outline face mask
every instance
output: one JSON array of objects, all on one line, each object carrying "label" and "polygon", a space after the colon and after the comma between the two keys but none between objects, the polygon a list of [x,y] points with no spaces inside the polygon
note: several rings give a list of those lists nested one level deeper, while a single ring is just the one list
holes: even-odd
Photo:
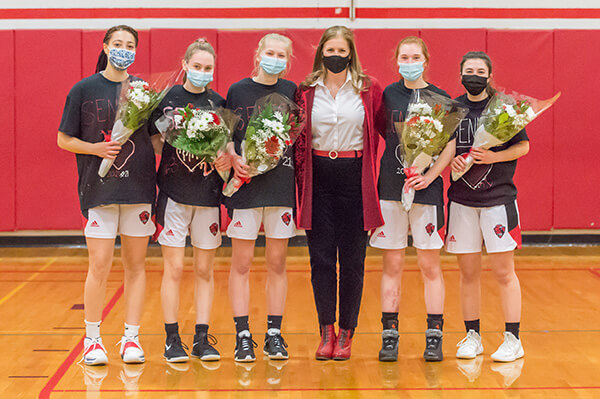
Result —
[{"label": "face mask", "polygon": [[187,78],[193,86],[198,87],[204,87],[213,81],[213,72],[203,72],[190,69],[186,72]]},{"label": "face mask", "polygon": [[135,51],[124,49],[110,48],[108,58],[112,66],[116,69],[120,71],[127,69],[134,62],[135,58]]},{"label": "face mask", "polygon": [[423,74],[424,70],[424,62],[418,62],[414,63],[398,63],[399,67],[399,72],[405,80],[410,81],[416,81]]},{"label": "face mask", "polygon": [[286,59],[282,59],[263,55],[261,57],[260,66],[267,74],[272,75],[277,75],[285,70],[287,62]]},{"label": "face mask", "polygon": [[350,59],[350,55],[343,57],[335,55],[333,56],[323,56],[323,62],[324,66],[332,73],[339,73],[343,71],[348,66]]},{"label": "face mask", "polygon": [[477,96],[487,88],[488,84],[487,79],[489,78],[476,75],[462,75],[462,84],[470,95]]}]

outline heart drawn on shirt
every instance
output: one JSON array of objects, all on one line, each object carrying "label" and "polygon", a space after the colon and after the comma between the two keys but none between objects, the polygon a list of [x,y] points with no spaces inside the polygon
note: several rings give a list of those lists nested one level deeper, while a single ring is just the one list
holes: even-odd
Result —
[{"label": "heart drawn on shirt", "polygon": [[469,171],[462,176],[462,178],[465,182],[472,190],[476,190],[481,187],[482,184],[492,170],[493,164],[473,164]]},{"label": "heart drawn on shirt", "polygon": [[187,168],[190,173],[193,173],[197,168],[204,169],[204,176],[209,175],[212,171],[214,167],[210,164],[205,162],[201,159],[194,155],[180,149],[176,149],[176,153],[178,158],[183,165]]},{"label": "heart drawn on shirt", "polygon": [[403,168],[402,155],[402,151],[401,147],[403,147],[399,144],[398,144],[395,149],[395,156],[399,163],[401,169]]},{"label": "heart drawn on shirt", "polygon": [[127,140],[121,147],[120,151],[113,163],[115,169],[120,171],[126,164],[130,157],[134,154],[135,150],[135,145],[132,140]]}]

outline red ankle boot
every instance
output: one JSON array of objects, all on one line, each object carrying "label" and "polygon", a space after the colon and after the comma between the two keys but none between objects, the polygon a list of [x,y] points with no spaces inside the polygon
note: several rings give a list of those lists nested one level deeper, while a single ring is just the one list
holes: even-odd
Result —
[{"label": "red ankle boot", "polygon": [[336,338],[334,325],[325,325],[321,327],[321,341],[319,346],[316,352],[316,360],[327,360],[332,359],[334,348],[336,342]]},{"label": "red ankle boot", "polygon": [[351,354],[352,336],[352,330],[340,329],[339,334],[337,339],[333,353],[333,360],[348,360]]}]

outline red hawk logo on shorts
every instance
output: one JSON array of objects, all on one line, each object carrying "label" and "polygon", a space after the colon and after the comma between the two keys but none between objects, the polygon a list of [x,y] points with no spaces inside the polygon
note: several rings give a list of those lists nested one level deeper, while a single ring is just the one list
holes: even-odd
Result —
[{"label": "red hawk logo on shorts", "polygon": [[289,225],[291,221],[291,214],[289,212],[285,212],[281,217],[283,222],[284,222],[286,226],[290,226]]},{"label": "red hawk logo on shorts", "polygon": [[139,218],[142,223],[145,224],[149,221],[150,217],[150,215],[148,211],[144,211],[139,214]]},{"label": "red hawk logo on shorts", "polygon": [[428,235],[430,236],[434,233],[435,229],[435,226],[431,223],[430,223],[425,226],[425,229]]},{"label": "red hawk logo on shorts", "polygon": [[218,232],[219,227],[218,223],[214,222],[216,223],[211,224],[209,228],[210,231],[213,236],[216,236]]},{"label": "red hawk logo on shorts", "polygon": [[505,232],[505,226],[499,224],[494,227],[494,231],[498,238],[502,238]]}]

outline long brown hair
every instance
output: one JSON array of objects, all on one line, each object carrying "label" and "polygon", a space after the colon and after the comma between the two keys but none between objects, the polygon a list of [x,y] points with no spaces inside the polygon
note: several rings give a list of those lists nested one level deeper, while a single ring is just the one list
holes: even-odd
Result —
[{"label": "long brown hair", "polygon": [[354,34],[350,29],[344,26],[332,26],[324,32],[317,47],[313,64],[313,70],[306,78],[302,85],[309,86],[313,84],[318,80],[326,77],[327,70],[323,64],[323,49],[326,42],[334,38],[339,36],[346,40],[350,50],[350,61],[348,66],[351,76],[352,84],[356,92],[367,90],[368,77],[364,73],[356,50]]},{"label": "long brown hair", "polygon": [[[118,31],[126,31],[130,33],[134,37],[136,49],[138,45],[138,32],[133,28],[127,25],[117,25],[108,29],[105,34],[103,41],[103,43],[108,44],[113,34]],[[108,62],[108,58],[104,50],[101,50],[98,59],[96,67],[96,73],[106,69]]]}]

